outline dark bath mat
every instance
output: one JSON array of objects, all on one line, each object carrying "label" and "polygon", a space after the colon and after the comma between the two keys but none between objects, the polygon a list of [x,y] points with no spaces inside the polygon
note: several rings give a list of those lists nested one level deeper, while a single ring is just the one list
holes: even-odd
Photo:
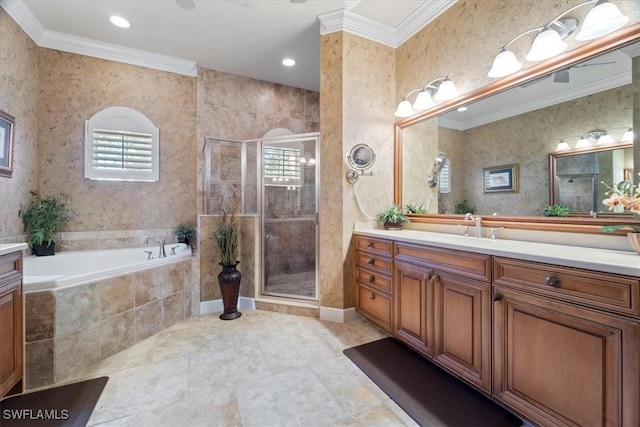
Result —
[{"label": "dark bath mat", "polygon": [[522,420],[467,385],[456,379],[414,351],[392,338],[386,338],[344,350],[344,354],[356,365],[379,387],[421,426],[453,426],[457,427],[468,426],[522,426]]}]

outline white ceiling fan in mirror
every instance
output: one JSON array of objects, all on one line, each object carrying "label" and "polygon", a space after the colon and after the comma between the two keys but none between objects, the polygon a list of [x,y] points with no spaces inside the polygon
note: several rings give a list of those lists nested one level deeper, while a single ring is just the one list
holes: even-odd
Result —
[{"label": "white ceiling fan in mirror", "polygon": [[593,40],[616,31],[626,25],[629,20],[627,16],[623,15],[615,4],[605,0],[588,0],[570,8],[552,20],[545,26],[537,27],[520,33],[503,46],[494,60],[491,68],[488,73],[488,77],[495,78],[505,77],[522,69],[523,65],[512,51],[506,48],[521,38],[529,34],[537,33],[525,58],[526,61],[535,62],[551,58],[567,50],[569,46],[564,41],[580,24],[577,19],[565,16],[582,6],[594,5],[588,13],[575,39],[579,41],[586,41]]}]

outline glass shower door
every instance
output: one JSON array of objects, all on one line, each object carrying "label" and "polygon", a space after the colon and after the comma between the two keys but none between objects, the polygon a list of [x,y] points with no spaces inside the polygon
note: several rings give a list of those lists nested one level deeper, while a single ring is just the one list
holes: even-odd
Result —
[{"label": "glass shower door", "polygon": [[318,197],[317,150],[318,134],[313,134],[295,135],[262,141],[262,211],[263,267],[262,294],[267,295],[300,299],[317,300],[317,258],[318,236],[317,217]]}]

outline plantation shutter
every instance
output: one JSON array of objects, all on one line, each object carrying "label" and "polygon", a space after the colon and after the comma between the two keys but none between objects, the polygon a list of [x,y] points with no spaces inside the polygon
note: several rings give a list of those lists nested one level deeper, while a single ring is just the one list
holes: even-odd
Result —
[{"label": "plantation shutter", "polygon": [[286,148],[264,147],[264,176],[266,185],[283,186],[301,186],[300,178],[301,160],[300,149]]},{"label": "plantation shutter", "polygon": [[152,135],[148,134],[128,132],[121,132],[97,129],[93,131],[93,167],[97,169],[138,170],[145,170],[150,171],[152,168]]}]

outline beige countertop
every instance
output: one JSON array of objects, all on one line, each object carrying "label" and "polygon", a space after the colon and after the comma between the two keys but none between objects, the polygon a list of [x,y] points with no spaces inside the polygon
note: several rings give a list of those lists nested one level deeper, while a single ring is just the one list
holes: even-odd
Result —
[{"label": "beige countertop", "polygon": [[12,243],[8,244],[0,244],[0,256],[15,252],[21,251],[27,249],[28,247],[27,243]]},{"label": "beige countertop", "polygon": [[375,229],[355,230],[355,234],[398,241],[473,252],[565,266],[631,276],[640,278],[640,256],[634,252],[545,243],[511,240],[470,237],[450,234],[416,230],[404,230],[396,231]]}]

